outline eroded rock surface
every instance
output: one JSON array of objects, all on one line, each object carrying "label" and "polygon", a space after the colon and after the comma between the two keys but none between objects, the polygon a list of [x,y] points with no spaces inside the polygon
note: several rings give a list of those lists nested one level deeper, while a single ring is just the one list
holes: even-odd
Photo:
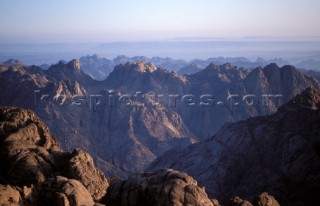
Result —
[{"label": "eroded rock surface", "polygon": [[22,198],[18,190],[15,188],[9,185],[0,185],[0,205],[5,206],[17,206],[22,204]]},{"label": "eroded rock surface", "polygon": [[70,178],[79,180],[86,188],[90,193],[95,201],[97,201],[101,199],[106,193],[106,191],[109,185],[108,181],[104,175],[100,170],[95,167],[91,156],[87,153],[79,149],[75,149],[77,150],[74,150],[68,163],[65,169],[66,169],[66,176]]},{"label": "eroded rock surface", "polygon": [[103,198],[102,203],[107,205],[122,206],[122,205],[131,206],[137,205],[142,206],[151,206],[149,205],[158,206],[164,205],[179,206],[185,205],[194,206],[213,206],[213,203],[207,196],[204,189],[197,186],[197,182],[191,177],[184,173],[169,169],[165,169],[154,173],[139,173],[130,177],[125,182],[118,179],[112,181],[107,193],[106,197]]},{"label": "eroded rock surface", "polygon": [[33,192],[33,196],[34,200],[33,205],[44,205],[67,206],[77,206],[81,205],[88,206],[93,206],[94,204],[92,197],[86,188],[82,184],[82,183],[76,180],[72,179],[68,179],[61,176],[56,176],[58,177],[48,179],[44,182],[36,186]]},{"label": "eroded rock surface", "polygon": [[231,198],[227,203],[225,206],[254,206],[249,202],[247,201],[240,198],[241,197],[236,196],[236,197]]},{"label": "eroded rock surface", "polygon": [[[0,161],[1,165],[0,172],[0,184],[10,184],[1,188],[2,201],[8,201],[13,203],[22,204],[21,202],[33,202],[28,204],[38,205],[38,201],[53,202],[49,205],[92,205],[93,201],[98,201],[104,196],[109,185],[108,181],[102,172],[96,168],[91,156],[87,153],[79,149],[74,150],[72,154],[63,151],[60,147],[56,139],[51,136],[46,126],[32,111],[13,107],[0,107]],[[26,186],[35,188],[32,192],[28,190]],[[59,194],[54,194],[58,188]],[[11,187],[10,185],[18,186],[20,187]]]},{"label": "eroded rock surface", "polygon": [[0,170],[3,177],[9,182],[21,186],[44,181],[47,176],[55,172],[57,165],[56,160],[57,156],[54,154],[61,152],[56,139],[52,138],[47,128],[44,124],[32,111],[9,107],[0,108],[0,161],[2,166]]},{"label": "eroded rock surface", "polygon": [[266,193],[263,193],[256,198],[253,203],[254,206],[280,206],[280,205],[274,197],[265,192]]}]

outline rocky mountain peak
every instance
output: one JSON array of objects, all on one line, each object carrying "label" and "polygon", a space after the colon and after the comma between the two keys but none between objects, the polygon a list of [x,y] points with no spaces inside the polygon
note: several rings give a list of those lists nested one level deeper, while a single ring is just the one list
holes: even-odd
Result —
[{"label": "rocky mountain peak", "polygon": [[10,66],[21,66],[25,64],[21,61],[16,59],[8,59],[7,61],[3,62],[4,65],[12,67]]},{"label": "rocky mountain peak", "polygon": [[6,72],[4,71],[8,72],[6,73],[15,74],[13,73],[21,75],[27,74],[27,72],[25,68],[21,65],[7,66],[9,65],[2,65],[0,69],[0,72]]},{"label": "rocky mountain peak", "polygon": [[60,61],[59,63],[54,65],[49,68],[46,72],[49,76],[55,80],[59,81],[63,80],[72,81],[76,81],[80,83],[81,85],[85,86],[93,83],[93,79],[87,74],[82,71],[80,67],[81,67],[80,60],[76,59],[74,59],[67,63],[65,63]]},{"label": "rocky mountain peak", "polygon": [[248,72],[245,70],[236,66],[233,66],[233,65],[229,63],[221,65],[216,65],[218,64],[211,63],[211,64],[201,71],[193,75],[201,78],[199,79],[208,78],[214,78],[219,80],[223,82],[227,82],[230,83],[230,82],[239,80],[243,79],[247,76]]},{"label": "rocky mountain peak", "polygon": [[320,93],[316,88],[312,87],[308,87],[306,90],[301,93],[297,95],[283,107],[298,105],[310,108],[316,110],[320,108]]},{"label": "rocky mountain peak", "polygon": [[206,67],[203,71],[207,73],[214,73],[214,74],[218,73],[222,73],[226,74],[231,73],[237,72],[236,73],[240,71],[242,69],[235,66],[230,63],[226,63],[226,64],[219,65],[212,63]]},{"label": "rocky mountain peak", "polygon": [[275,75],[276,73],[280,73],[280,68],[277,64],[273,63],[272,63],[270,64],[269,64],[263,68],[264,73],[268,76],[272,76],[272,74]]},{"label": "rocky mountain peak", "polygon": [[80,61],[78,59],[74,59],[72,60],[68,63],[68,67],[74,70],[80,70]]},{"label": "rocky mountain peak", "polygon": [[214,63],[210,63],[205,69],[206,70],[218,70],[219,69],[219,65]]},{"label": "rocky mountain peak", "polygon": [[60,61],[56,64],[52,66],[48,69],[48,71],[50,74],[53,73],[57,75],[62,74],[62,73],[71,75],[72,74],[79,73],[81,71],[80,68],[80,61],[78,59],[74,59],[69,62]]},{"label": "rocky mountain peak", "polygon": [[274,69],[273,70],[277,69],[281,69],[280,68],[276,63],[271,63],[267,65],[263,68],[266,70],[272,69],[270,70]]},{"label": "rocky mountain peak", "polygon": [[237,69],[237,67],[232,65],[231,63],[230,63],[223,64],[223,67],[227,70]]},{"label": "rocky mountain peak", "polygon": [[119,86],[124,87],[122,88],[127,87],[133,89],[140,89],[141,86],[146,87],[146,80],[150,79],[150,77],[154,75],[154,71],[158,70],[157,69],[154,65],[150,63],[146,63],[139,61],[136,62],[129,62],[115,66],[114,70],[111,72],[106,80],[106,84],[111,86],[114,88]]},{"label": "rocky mountain peak", "polygon": [[116,70],[127,71],[132,71],[144,73],[151,73],[158,69],[153,64],[149,63],[145,63],[141,61],[136,61],[138,62],[127,62],[125,65],[121,64],[115,67],[115,72]]},{"label": "rocky mountain peak", "polygon": [[185,85],[187,81],[187,78],[178,74],[175,72],[169,71],[161,67],[157,68],[154,64],[150,63],[146,63],[139,61],[135,62],[129,62],[125,64],[121,64],[116,66],[114,70],[110,73],[108,77],[105,81],[105,86],[106,85],[112,88],[134,92],[137,91],[147,92],[151,91],[156,92],[163,92],[168,93],[168,91],[182,91],[182,85]]}]

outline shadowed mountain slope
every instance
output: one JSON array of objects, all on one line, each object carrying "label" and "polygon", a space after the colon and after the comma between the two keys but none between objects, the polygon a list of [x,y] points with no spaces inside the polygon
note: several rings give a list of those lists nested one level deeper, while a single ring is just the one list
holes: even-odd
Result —
[{"label": "shadowed mountain slope", "polygon": [[320,165],[320,94],[317,89],[310,87],[293,98],[286,104],[279,108],[275,114],[261,117],[250,118],[244,121],[226,124],[213,136],[204,141],[198,143],[181,150],[173,150],[169,151],[154,161],[148,170],[156,170],[160,168],[172,168],[186,172],[198,180],[200,185],[204,185],[209,195],[216,197],[224,203],[231,196],[238,195],[247,199],[252,200],[254,196],[264,191],[274,195],[279,201],[281,205],[319,205]]}]

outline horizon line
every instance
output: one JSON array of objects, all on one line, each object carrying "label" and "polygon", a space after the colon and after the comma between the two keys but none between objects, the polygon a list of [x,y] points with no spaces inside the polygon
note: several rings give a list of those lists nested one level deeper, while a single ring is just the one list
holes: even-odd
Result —
[{"label": "horizon line", "polygon": [[164,39],[149,39],[141,40],[143,39],[137,40],[117,40],[95,41],[79,41],[75,42],[69,41],[43,41],[39,42],[33,41],[17,41],[3,42],[2,43],[0,39],[0,44],[98,44],[119,43],[140,43],[157,42],[161,43],[162,42],[195,42],[218,41],[272,41],[284,41],[282,42],[291,41],[320,41],[320,36],[255,36],[233,37],[204,37],[206,36],[200,37],[181,37],[177,37]]}]

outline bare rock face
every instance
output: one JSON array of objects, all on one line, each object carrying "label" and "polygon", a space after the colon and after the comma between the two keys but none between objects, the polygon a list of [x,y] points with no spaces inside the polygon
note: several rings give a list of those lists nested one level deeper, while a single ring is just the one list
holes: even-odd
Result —
[{"label": "bare rock face", "polygon": [[104,83],[107,88],[111,88],[127,92],[134,92],[141,91],[145,93],[151,91],[161,94],[166,94],[169,92],[177,92],[182,91],[184,86],[187,81],[185,77],[178,75],[174,72],[170,72],[162,68],[157,68],[152,64],[147,64],[139,61],[137,62],[130,62],[123,64],[117,65],[104,82]]},{"label": "bare rock face", "polygon": [[56,165],[57,167],[54,153],[62,152],[57,142],[49,133],[48,129],[36,115],[32,111],[9,107],[3,107],[0,111],[0,161],[2,166],[0,170],[3,177],[4,178],[11,183],[22,186],[44,181],[46,177],[54,172]]},{"label": "bare rock face", "polygon": [[[313,87],[310,87],[302,93],[298,95],[287,103],[283,108],[287,108],[296,106],[297,105],[302,105],[313,110],[318,110],[316,109],[320,108],[320,95],[318,90]],[[282,109],[281,107],[280,109]]]},{"label": "bare rock face", "polygon": [[216,199],[211,199],[211,201],[213,204],[213,206],[221,206],[218,200]]},{"label": "bare rock face", "polygon": [[29,198],[31,198],[32,190],[32,189],[25,186],[24,187],[20,187],[8,185],[1,185],[0,183],[0,205],[29,205]]},{"label": "bare rock face", "polygon": [[32,204],[39,205],[45,205],[66,206],[78,206],[80,205],[93,206],[94,202],[90,194],[86,189],[79,181],[72,179],[68,179],[61,176],[56,176],[58,177],[48,179],[44,182],[36,186],[33,192],[33,197],[35,202]]},{"label": "bare rock face", "polygon": [[65,65],[62,61],[50,67],[46,72],[51,78],[57,81],[65,80],[72,81],[76,81],[82,84],[83,85],[89,85],[93,83],[94,82],[92,78],[81,70],[80,67],[81,67],[80,62],[78,59],[74,59]]},{"label": "bare rock face", "polygon": [[147,206],[151,205],[156,206],[166,205],[177,206],[187,205],[192,206],[214,206],[213,202],[207,197],[205,190],[197,186],[197,182],[191,177],[184,173],[169,169],[165,169],[154,173],[139,173],[130,177],[125,182],[118,179],[112,181],[106,196],[102,200],[101,202],[107,205],[122,206],[122,205],[131,206],[137,205],[142,206]]},{"label": "bare rock face", "polygon": [[17,206],[21,205],[22,201],[21,195],[20,195],[19,191],[15,188],[9,185],[0,185],[0,205],[7,206]]},{"label": "bare rock face", "polygon": [[254,206],[280,206],[280,205],[274,197],[265,192],[266,193],[263,193],[257,197],[253,203]]},{"label": "bare rock face", "polygon": [[[29,205],[39,205],[38,202],[43,202],[43,205],[93,205],[93,201],[97,201],[104,196],[109,185],[108,181],[101,171],[95,167],[91,156],[79,149],[74,150],[72,154],[61,150],[55,138],[50,135],[48,129],[36,115],[32,111],[28,110],[11,107],[0,107],[0,161],[1,165],[0,172],[0,183],[20,186],[22,188],[6,186],[2,186],[0,193],[3,197],[0,201],[19,202],[18,203],[27,201]],[[26,186],[31,185],[35,188],[31,193]],[[19,191],[16,194],[15,190]],[[64,175],[64,177],[58,175]]]},{"label": "bare rock face", "polygon": [[237,196],[230,199],[230,201],[224,206],[254,206],[249,202],[247,201],[240,198],[240,197]]},{"label": "bare rock face", "polygon": [[100,170],[95,167],[91,156],[87,153],[79,149],[75,149],[77,150],[74,150],[68,163],[65,169],[66,169],[67,173],[66,176],[70,178],[79,180],[86,188],[92,196],[95,201],[99,200],[104,196],[109,185],[108,181],[104,175]]},{"label": "bare rock face", "polygon": [[34,99],[32,99],[34,90],[41,90],[42,92],[46,92],[54,87],[54,83],[45,75],[43,71],[39,71],[35,69],[37,71],[30,71],[27,67],[19,66],[7,67],[9,66],[1,66],[0,71],[1,72],[0,79],[1,104],[1,106],[18,106],[26,108],[32,108],[34,105]]},{"label": "bare rock face", "polygon": [[[225,205],[226,206],[280,206],[280,205],[274,197],[265,192],[256,197],[258,198],[256,198],[253,203],[253,204],[250,202],[246,200],[244,200],[237,196],[231,198]],[[215,205],[219,205],[218,201]]]}]

